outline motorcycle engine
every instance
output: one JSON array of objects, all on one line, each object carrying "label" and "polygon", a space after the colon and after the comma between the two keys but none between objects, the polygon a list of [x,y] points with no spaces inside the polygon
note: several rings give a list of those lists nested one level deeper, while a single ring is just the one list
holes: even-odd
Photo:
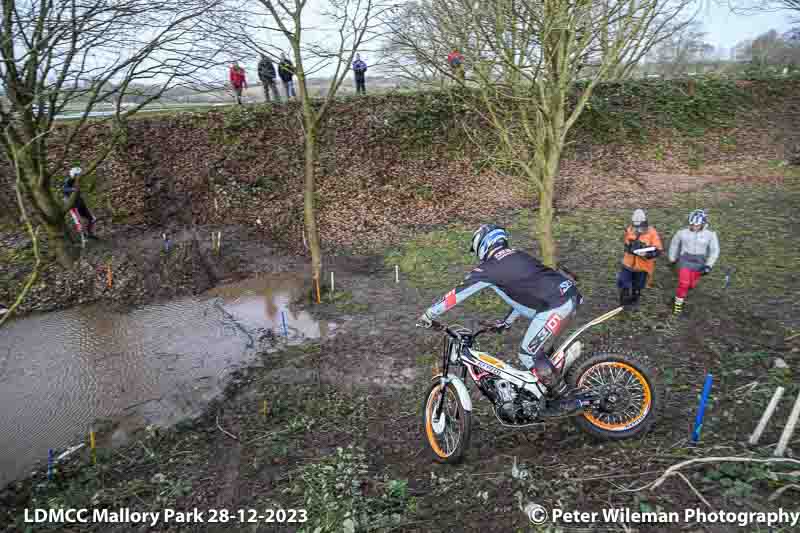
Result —
[{"label": "motorcycle engine", "polygon": [[493,399],[497,415],[504,423],[515,425],[533,422],[538,416],[540,408],[540,400],[529,392],[524,390],[520,391],[511,383],[502,379],[494,378],[485,384],[489,390],[489,396]]}]

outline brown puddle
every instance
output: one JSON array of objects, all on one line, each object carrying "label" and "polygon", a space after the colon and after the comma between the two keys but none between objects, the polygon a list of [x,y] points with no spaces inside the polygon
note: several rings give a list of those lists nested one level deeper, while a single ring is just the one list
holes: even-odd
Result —
[{"label": "brown puddle", "polygon": [[224,388],[226,376],[236,368],[257,362],[256,354],[278,343],[296,344],[308,339],[327,337],[337,325],[314,320],[307,311],[291,308],[290,303],[305,291],[302,280],[290,275],[265,275],[210,290],[204,295],[144,306],[125,313],[115,313],[99,304],[25,317],[9,322],[0,332],[0,487],[13,479],[25,475],[35,462],[46,460],[49,448],[59,451],[86,438],[91,423],[98,418],[110,418],[120,422],[110,441],[123,443],[129,432],[144,424],[168,425],[200,413],[205,405]]}]

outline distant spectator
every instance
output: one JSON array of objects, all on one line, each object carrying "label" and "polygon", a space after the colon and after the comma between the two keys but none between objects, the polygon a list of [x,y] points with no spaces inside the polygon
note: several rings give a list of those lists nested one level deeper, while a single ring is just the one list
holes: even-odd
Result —
[{"label": "distant spectator", "polygon": [[247,84],[244,70],[235,61],[231,67],[229,76],[231,84],[236,96],[237,104],[242,105],[242,92],[244,88],[247,88]]},{"label": "distant spectator", "polygon": [[360,58],[360,54],[356,54],[355,59],[353,63],[353,68],[356,84],[356,92],[359,93],[365,94],[365,73],[367,69],[367,64]]},{"label": "distant spectator", "polygon": [[286,94],[287,100],[296,96],[293,79],[294,73],[294,68],[292,63],[283,52],[281,55],[281,60],[279,64],[279,75],[283,83]]},{"label": "distant spectator", "polygon": [[280,103],[280,98],[276,83],[275,82],[276,74],[274,65],[270,58],[262,54],[258,67],[258,75],[262,85],[265,97],[265,101],[270,102],[270,91],[271,91],[275,101]]},{"label": "distant spectator", "polygon": [[447,57],[447,61],[456,77],[463,82],[464,78],[464,58],[462,54],[455,48]]}]

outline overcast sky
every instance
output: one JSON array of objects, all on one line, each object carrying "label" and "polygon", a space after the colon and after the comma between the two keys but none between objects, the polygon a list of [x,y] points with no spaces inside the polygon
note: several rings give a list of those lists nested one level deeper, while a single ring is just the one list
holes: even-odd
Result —
[{"label": "overcast sky", "polygon": [[[764,13],[751,15],[739,15],[731,13],[727,5],[720,5],[715,2],[706,2],[699,13],[698,18],[703,24],[704,31],[708,32],[707,41],[719,49],[720,45],[728,50],[739,42],[748,39],[752,39],[774,28],[781,33],[791,28],[789,13],[785,12]],[[800,13],[795,17],[800,18]]]}]

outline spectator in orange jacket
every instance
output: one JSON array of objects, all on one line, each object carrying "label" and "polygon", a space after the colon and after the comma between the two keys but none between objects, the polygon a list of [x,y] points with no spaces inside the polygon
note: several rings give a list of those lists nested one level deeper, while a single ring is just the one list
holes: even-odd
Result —
[{"label": "spectator in orange jacket", "polygon": [[238,64],[237,62],[234,62],[230,69],[229,79],[236,96],[237,104],[241,105],[242,103],[241,98],[243,89],[247,87],[245,72]]},{"label": "spectator in orange jacket", "polygon": [[626,228],[624,235],[624,254],[622,268],[618,275],[617,282],[620,293],[620,305],[638,305],[641,291],[645,286],[652,287],[652,280],[655,264],[655,258],[663,253],[663,246],[657,230],[648,224],[645,212],[641,209],[636,209],[632,216],[632,224]]}]

